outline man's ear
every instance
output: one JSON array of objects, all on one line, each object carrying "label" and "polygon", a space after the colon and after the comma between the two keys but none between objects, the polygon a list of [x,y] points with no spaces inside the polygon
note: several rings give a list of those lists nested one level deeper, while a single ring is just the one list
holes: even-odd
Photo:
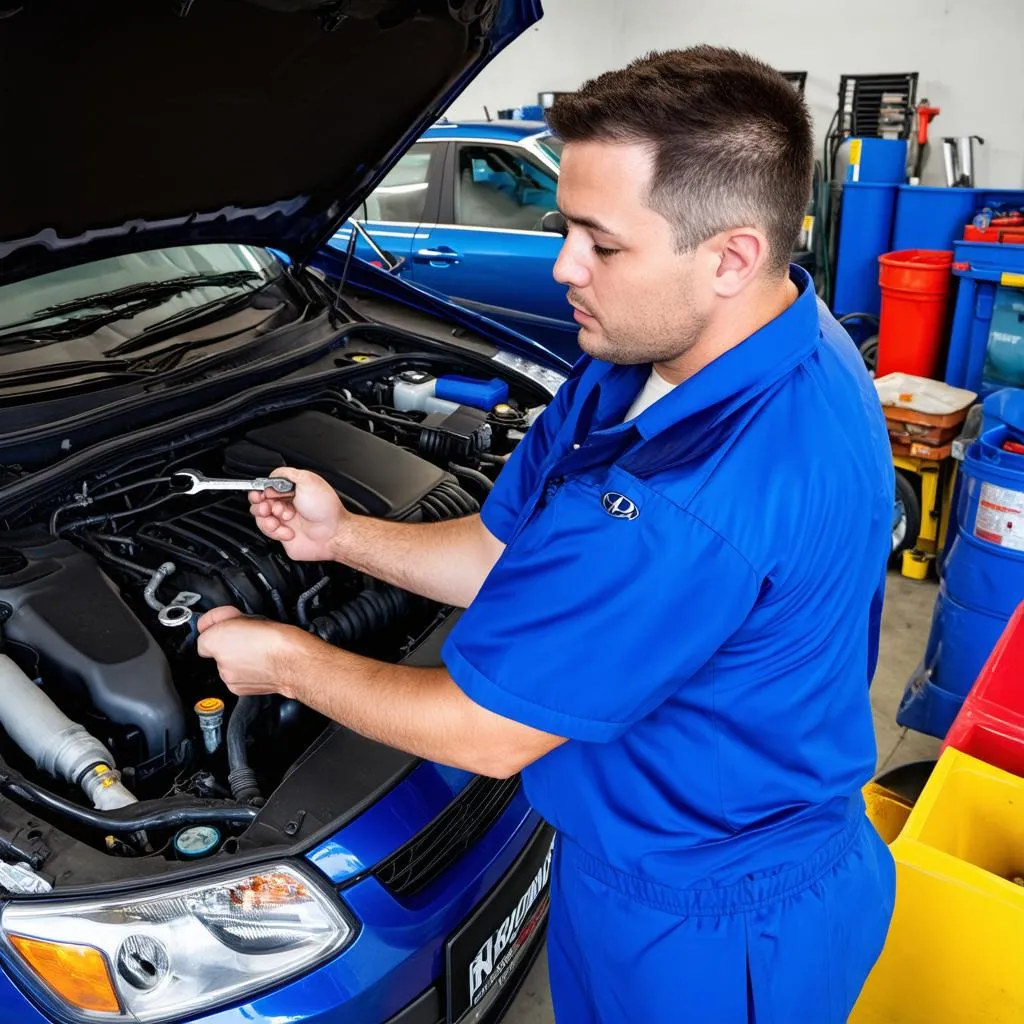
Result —
[{"label": "man's ear", "polygon": [[728,298],[739,294],[758,276],[769,256],[769,246],[766,237],[755,228],[739,228],[720,233],[714,241],[719,260],[712,283],[713,290],[721,297]]}]

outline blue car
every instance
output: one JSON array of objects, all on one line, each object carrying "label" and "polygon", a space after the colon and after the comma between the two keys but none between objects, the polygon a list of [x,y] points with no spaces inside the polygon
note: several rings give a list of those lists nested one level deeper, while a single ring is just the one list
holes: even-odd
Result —
[{"label": "blue car", "polygon": [[479,1024],[499,1020],[543,942],[553,833],[527,804],[517,778],[481,778],[374,743],[281,696],[234,699],[196,649],[196,617],[222,603],[310,631],[327,642],[379,659],[437,667],[442,643],[461,613],[334,563],[293,562],[255,529],[244,492],[209,485],[252,480],[287,462],[323,474],[353,513],[428,523],[476,513],[506,459],[565,379],[567,364],[533,341],[402,279],[389,259],[369,248],[376,265],[327,244],[480,68],[542,14],[535,0],[414,4],[391,0],[332,6],[306,0],[208,0],[162,4],[85,0],[73,5],[16,5],[0,22],[10,92],[0,119],[6,151],[0,167],[0,735],[0,1021],[11,1024],[287,1021],[291,1024]]},{"label": "blue car", "polygon": [[[369,235],[400,264],[397,271],[406,280],[452,298],[459,303],[536,340],[571,362],[578,357],[578,327],[564,287],[553,280],[552,269],[563,240],[560,218],[550,216],[555,210],[561,143],[542,123],[507,120],[486,122],[437,122],[412,146],[355,214]],[[367,238],[357,235],[354,253],[370,260],[376,257]],[[343,251],[350,242],[352,225],[344,225],[330,243]]]},{"label": "blue car", "polygon": [[[562,143],[542,122],[502,120],[486,122],[439,122],[431,126],[354,213],[365,231],[356,235],[354,252],[373,261],[382,249],[392,257],[399,275],[534,339],[571,363],[579,357],[577,325],[565,286],[556,283],[551,274],[563,240],[564,220],[557,214],[556,193]],[[808,249],[813,202],[792,260],[814,273],[814,254]],[[350,222],[340,229],[330,244],[345,251],[353,236]]]}]

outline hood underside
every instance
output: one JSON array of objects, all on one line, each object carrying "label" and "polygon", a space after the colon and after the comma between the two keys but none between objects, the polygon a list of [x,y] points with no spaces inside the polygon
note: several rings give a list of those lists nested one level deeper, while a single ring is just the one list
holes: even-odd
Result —
[{"label": "hood underside", "polygon": [[277,247],[301,261],[321,245],[411,141],[435,119],[486,61],[540,15],[538,0],[344,0],[328,4],[305,0],[26,0],[0,0],[0,62],[6,71],[0,122],[5,157],[0,166],[0,280],[11,280],[124,252],[200,241],[230,241]]}]

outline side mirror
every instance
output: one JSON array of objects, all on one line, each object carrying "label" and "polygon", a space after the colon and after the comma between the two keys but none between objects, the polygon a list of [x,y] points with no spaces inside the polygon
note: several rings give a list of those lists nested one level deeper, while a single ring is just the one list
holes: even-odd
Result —
[{"label": "side mirror", "polygon": [[544,214],[541,220],[540,225],[542,231],[558,234],[564,237],[567,235],[568,225],[564,216],[559,210],[551,210]]}]

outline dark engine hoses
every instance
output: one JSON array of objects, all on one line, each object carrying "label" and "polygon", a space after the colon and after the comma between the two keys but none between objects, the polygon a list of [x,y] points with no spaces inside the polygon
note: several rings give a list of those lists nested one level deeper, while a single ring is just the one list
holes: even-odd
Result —
[{"label": "dark engine hoses", "polygon": [[355,644],[365,637],[388,627],[409,609],[411,598],[407,592],[393,587],[386,587],[380,590],[364,590],[352,600],[340,607],[314,619],[309,629],[323,640],[337,646],[348,647]]},{"label": "dark engine hoses", "polygon": [[265,700],[261,697],[252,696],[239,698],[229,720],[227,732],[227,751],[229,771],[228,780],[233,797],[242,804],[258,806],[264,803],[257,781],[255,773],[248,765],[246,744],[250,727],[264,706]]},{"label": "dark engine hoses", "polygon": [[173,830],[190,825],[215,824],[230,826],[248,825],[258,812],[254,807],[242,806],[232,802],[208,800],[191,800],[175,803],[168,799],[156,801],[142,801],[114,810],[102,811],[84,807],[49,792],[5,768],[0,778],[0,792],[18,802],[52,812],[83,825],[100,830],[105,834],[147,831]]}]

